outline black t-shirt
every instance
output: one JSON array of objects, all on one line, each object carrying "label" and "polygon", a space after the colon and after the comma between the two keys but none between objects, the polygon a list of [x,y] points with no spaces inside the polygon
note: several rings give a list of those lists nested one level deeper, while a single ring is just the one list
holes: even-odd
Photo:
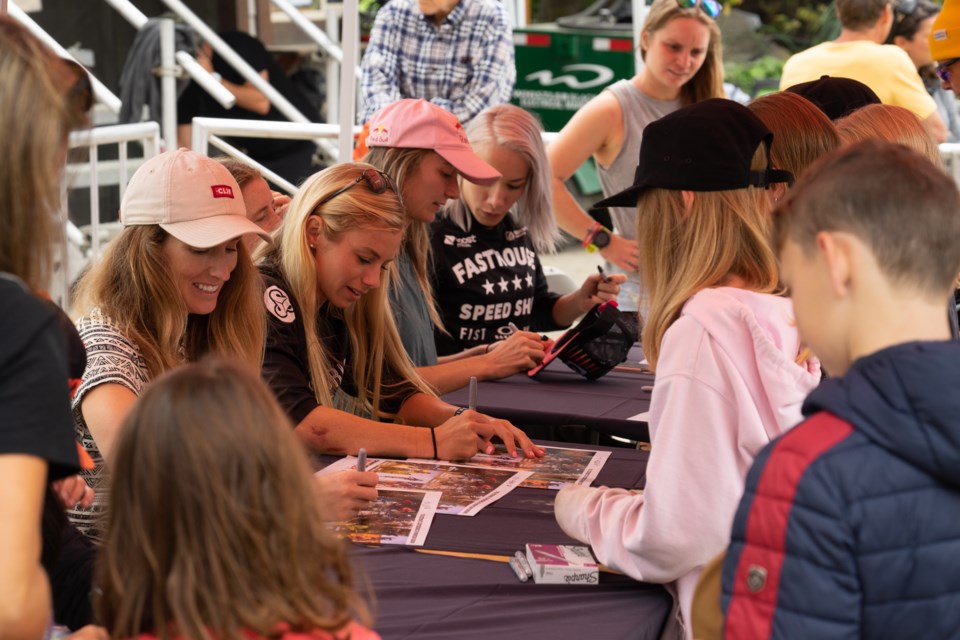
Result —
[{"label": "black t-shirt", "polygon": [[[444,324],[449,335],[437,331],[435,335],[438,355],[453,354],[475,346],[504,339],[512,333],[510,321],[523,330],[546,331],[564,328],[554,322],[552,312],[559,295],[550,292],[540,263],[525,227],[517,226],[509,215],[496,227],[488,228],[473,222],[470,231],[464,231],[448,217],[442,215],[432,225],[432,252],[434,285]],[[463,207],[462,201],[458,201],[448,206]]]},{"label": "black t-shirt", "polygon": [[[247,151],[251,157],[279,173],[292,182],[296,183],[313,173],[309,165],[303,166],[303,157],[308,162],[316,147],[312,141],[262,138],[230,137],[229,142]],[[320,122],[319,111],[291,81],[259,40],[245,33],[233,31],[220,34],[221,38],[245,61],[258,72],[267,71],[270,84],[312,122]],[[290,121],[272,104],[270,110],[265,116],[236,106],[227,110],[195,83],[191,82],[177,101],[178,124],[189,124],[194,117],[205,117],[281,121]],[[215,72],[220,74],[224,80],[242,86],[247,80],[214,51],[212,60]],[[294,162],[289,156],[299,158],[300,162]]]},{"label": "black t-shirt", "polygon": [[77,473],[79,468],[70,404],[69,377],[64,334],[59,323],[59,314],[52,305],[29,293],[22,282],[4,273],[0,278],[0,417],[0,454],[26,454],[46,459],[49,464],[48,479],[53,480]]},{"label": "black t-shirt", "polygon": [[[299,305],[290,293],[290,287],[275,268],[262,267],[265,288],[264,301],[268,317],[267,335],[263,366],[263,377],[294,424],[298,424],[319,405],[314,392],[308,364],[306,338]],[[318,312],[317,323],[318,335],[333,366],[332,376],[335,386],[331,394],[338,388],[350,398],[356,398],[357,390],[354,374],[354,360],[351,352],[349,330],[339,310],[326,304]],[[407,398],[419,391],[414,385],[404,381],[384,362],[383,381],[381,392],[381,410],[388,413],[396,413]],[[347,406],[333,407],[351,411]]]}]

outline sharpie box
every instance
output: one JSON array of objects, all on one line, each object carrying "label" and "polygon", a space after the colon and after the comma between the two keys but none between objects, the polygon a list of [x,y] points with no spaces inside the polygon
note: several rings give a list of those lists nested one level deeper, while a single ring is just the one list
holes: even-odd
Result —
[{"label": "sharpie box", "polygon": [[597,584],[599,577],[598,565],[587,546],[540,544],[526,544],[526,556],[532,570],[534,581],[539,584]]}]

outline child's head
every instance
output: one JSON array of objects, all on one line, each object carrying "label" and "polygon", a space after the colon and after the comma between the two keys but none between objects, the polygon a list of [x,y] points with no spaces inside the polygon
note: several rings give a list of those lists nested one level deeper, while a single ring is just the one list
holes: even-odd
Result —
[{"label": "child's head", "polygon": [[774,211],[774,243],[780,254],[784,284],[791,288],[801,335],[830,371],[841,375],[851,363],[849,337],[893,321],[877,311],[881,302],[896,298],[899,314],[914,312],[909,306],[919,303],[929,305],[946,330],[946,304],[960,268],[960,195],[952,179],[917,152],[903,146],[877,140],[867,140],[834,152],[814,164]]},{"label": "child's head", "polygon": [[[559,238],[559,231],[551,209],[551,177],[540,125],[536,118],[524,109],[510,104],[501,104],[484,109],[468,124],[466,131],[476,154],[501,174],[501,178],[489,185],[479,185],[464,181],[460,184],[462,198],[478,223],[490,227],[499,224],[508,213],[512,213],[517,221],[528,228],[528,233],[538,251],[552,251]],[[454,220],[465,229],[469,229],[472,221],[467,216]]]},{"label": "child's head", "polygon": [[655,366],[664,333],[679,315],[685,302],[700,289],[730,284],[762,292],[776,291],[778,281],[776,259],[768,242],[769,208],[765,188],[793,179],[788,172],[772,169],[768,154],[773,135],[749,109],[730,100],[712,99],[680,109],[648,125],[644,132],[634,186],[600,202],[597,206],[637,206],[640,277],[649,293],[651,309],[643,336],[644,353]]},{"label": "child's head", "polygon": [[[799,177],[808,166],[822,155],[840,146],[840,138],[834,125],[825,114],[808,100],[796,94],[788,92],[777,92],[756,99],[747,106],[775,136],[770,152],[771,162],[774,167],[786,170]],[[782,196],[781,188],[777,195]]]},{"label": "child's head", "polygon": [[337,629],[349,620],[357,603],[351,591],[351,572],[340,544],[325,530],[321,507],[317,504],[304,451],[283,411],[257,375],[224,360],[210,360],[176,369],[154,382],[140,398],[122,428],[112,467],[111,507],[107,537],[97,575],[101,594],[96,605],[101,620],[113,637],[134,637],[142,633],[191,638],[239,637],[241,628],[268,638],[282,622],[296,630]]},{"label": "child's head", "polygon": [[837,121],[836,126],[843,143],[847,145],[867,139],[874,138],[904,145],[914,149],[924,155],[938,167],[942,167],[942,161],[938,147],[924,127],[918,116],[904,107],[881,104],[873,104],[864,107]]},{"label": "child's head", "polygon": [[655,0],[648,10],[642,30],[640,49],[648,71],[656,76],[660,82],[670,83],[670,67],[682,66],[685,62],[671,60],[671,52],[677,40],[701,39],[703,43],[702,60],[692,76],[680,88],[680,94],[684,105],[724,95],[723,84],[722,51],[721,33],[715,19],[716,13],[711,16],[707,11],[719,11],[720,3],[710,0],[695,2],[672,0]]}]

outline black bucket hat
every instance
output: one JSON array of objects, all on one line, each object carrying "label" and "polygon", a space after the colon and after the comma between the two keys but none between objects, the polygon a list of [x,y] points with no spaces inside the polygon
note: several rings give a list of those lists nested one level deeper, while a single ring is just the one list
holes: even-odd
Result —
[{"label": "black bucket hat", "polygon": [[[716,98],[702,101],[675,111],[649,124],[644,130],[633,186],[596,203],[595,207],[635,207],[640,193],[651,188],[697,191],[724,191],[755,187],[765,188],[774,183],[793,182],[791,172],[771,169],[769,162],[769,150],[773,135],[749,109],[734,101]],[[750,169],[754,154],[761,144],[765,145],[768,157],[767,169],[760,171]]]},{"label": "black bucket hat", "polygon": [[786,89],[786,91],[802,96],[811,102],[827,115],[830,120],[834,121],[864,106],[881,103],[880,99],[870,87],[854,79],[824,75],[817,80],[796,84]]}]

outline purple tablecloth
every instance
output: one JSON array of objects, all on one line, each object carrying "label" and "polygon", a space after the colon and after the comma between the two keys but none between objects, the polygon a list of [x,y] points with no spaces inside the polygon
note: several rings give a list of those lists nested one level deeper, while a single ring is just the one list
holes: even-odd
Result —
[{"label": "purple tablecloth", "polygon": [[493,561],[424,555],[403,547],[385,548],[355,548],[351,556],[354,566],[372,582],[376,595],[374,627],[384,640],[414,639],[421,640],[507,640],[621,639],[656,640],[671,608],[671,598],[663,588],[603,574],[598,585],[537,585],[532,582],[520,583],[507,564]]},{"label": "purple tablecloth", "polygon": [[[387,640],[405,638],[475,640],[498,638],[548,639],[571,638],[657,638],[671,607],[671,598],[662,587],[637,582],[624,576],[602,573],[599,585],[541,585],[519,582],[509,566],[502,562],[421,554],[405,547],[364,547],[353,545],[350,556],[359,570],[370,579],[377,601],[374,628]],[[556,491],[519,488],[472,517],[436,515],[424,548],[474,553],[509,555],[524,548],[524,543],[574,543],[559,528],[552,513]],[[558,444],[554,445],[609,450],[611,455],[594,484],[634,488],[644,487],[647,453],[635,450]]]},{"label": "purple tablecloth", "polygon": [[[572,371],[561,362],[555,360],[535,378],[520,374],[496,381],[478,382],[478,410],[493,416],[509,420],[518,425],[583,425],[604,434],[618,436],[640,441],[650,441],[646,422],[631,421],[627,418],[649,410],[651,392],[642,388],[654,384],[654,374],[613,370],[598,380],[589,381]],[[444,400],[452,404],[463,406],[468,405],[468,389],[462,389],[442,396]],[[639,349],[635,349],[631,356],[639,355]]]}]

